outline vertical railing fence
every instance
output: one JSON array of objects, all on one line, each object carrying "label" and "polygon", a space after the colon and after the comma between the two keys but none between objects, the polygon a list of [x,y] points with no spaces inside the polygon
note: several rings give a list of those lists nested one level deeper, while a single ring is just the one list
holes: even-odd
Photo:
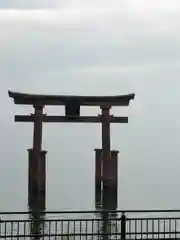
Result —
[{"label": "vertical railing fence", "polygon": [[[105,223],[103,216],[104,212],[100,211],[97,218],[97,211],[71,211],[61,212],[55,211],[39,213],[17,212],[0,212],[0,238],[5,239],[43,239],[52,240],[50,239],[59,240],[99,240],[110,239],[114,240],[119,239],[123,240],[148,239],[180,239],[180,211],[170,210],[159,211],[159,210],[152,211],[148,210],[137,210],[135,211],[116,211],[110,212],[106,211],[106,216],[108,216]],[[106,228],[103,224],[107,224]]]}]

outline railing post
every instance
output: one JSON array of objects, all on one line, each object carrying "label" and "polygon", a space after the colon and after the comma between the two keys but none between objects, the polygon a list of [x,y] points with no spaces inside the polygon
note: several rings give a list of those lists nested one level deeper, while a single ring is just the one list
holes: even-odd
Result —
[{"label": "railing post", "polygon": [[122,212],[121,219],[121,240],[125,240],[126,238],[126,217],[124,212]]}]

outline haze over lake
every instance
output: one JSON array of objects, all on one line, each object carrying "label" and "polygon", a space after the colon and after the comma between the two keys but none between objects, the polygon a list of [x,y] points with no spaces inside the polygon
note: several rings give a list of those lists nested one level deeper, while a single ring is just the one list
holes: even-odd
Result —
[{"label": "haze over lake", "polygon": [[[0,177],[0,190],[1,198],[0,211],[27,210],[28,153],[27,149],[32,147],[32,124],[26,123],[14,123],[14,113],[31,113],[34,109],[16,106],[8,96],[8,90],[23,92],[50,94],[109,95],[117,95],[129,93],[135,93],[136,97],[128,109],[113,108],[113,115],[129,115],[129,124],[112,125],[111,130],[112,149],[119,150],[119,209],[150,208],[180,208],[180,61],[180,2],[176,0],[153,0],[149,1],[141,0],[86,0],[75,0],[71,2],[67,0],[55,0],[37,1],[27,0],[22,3],[18,1],[3,1],[0,5],[0,77],[1,81],[0,94],[0,154],[1,158]],[[75,210],[94,209],[94,148],[101,148],[101,127],[97,124],[59,124],[43,124],[43,149],[48,151],[47,156],[47,210]],[[92,109],[82,108],[82,113],[89,115],[101,113],[99,109]],[[44,112],[54,114],[63,113],[63,109],[47,107]]]}]

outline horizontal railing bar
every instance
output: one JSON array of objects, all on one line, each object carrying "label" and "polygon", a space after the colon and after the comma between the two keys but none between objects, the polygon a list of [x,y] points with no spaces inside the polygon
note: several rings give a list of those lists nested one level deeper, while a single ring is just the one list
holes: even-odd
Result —
[{"label": "horizontal railing bar", "polygon": [[[63,222],[65,223],[70,222],[74,223],[72,222],[88,222],[92,223],[101,222],[104,220],[102,218],[98,218],[94,217],[95,218],[87,218],[89,219],[82,218],[78,219],[74,218],[70,219],[49,219],[41,220],[43,219],[37,220],[39,219],[35,220],[28,219],[22,220],[23,219],[18,220],[14,219],[16,220],[7,219],[9,220],[3,220],[3,218],[0,222],[1,223],[28,223],[36,221],[43,222]],[[121,218],[117,218],[111,219],[113,218],[108,218],[109,221],[117,221],[117,222],[121,220]]]},{"label": "horizontal railing bar", "polygon": [[140,235],[139,237],[127,239],[128,240],[180,240],[180,238],[174,237],[175,238],[169,237],[161,237],[159,238],[160,237],[156,238],[154,237],[148,238],[150,237],[146,238],[148,237],[144,238],[146,237],[142,238],[141,237]]},{"label": "horizontal railing bar", "polygon": [[143,210],[137,210],[139,209],[135,210],[122,210],[119,212],[126,213],[161,213],[176,212],[180,212],[180,209],[161,209],[163,210],[158,209],[146,210],[147,209]]},{"label": "horizontal railing bar", "polygon": [[[75,117],[57,116],[51,116],[43,115],[42,118],[42,122],[51,123],[49,122],[56,123],[60,122],[77,123],[98,123],[102,122],[101,117],[95,116],[83,116]],[[35,120],[35,119],[34,115],[26,116],[28,115],[15,115],[15,122],[34,122]],[[128,117],[111,117],[110,120],[111,123],[128,123]]]},{"label": "horizontal railing bar", "polygon": [[145,238],[146,237],[141,238],[141,236],[134,238],[130,238],[126,240],[180,240],[180,236],[179,238],[175,237],[174,238],[170,237],[160,237],[156,238],[152,236],[150,239],[148,235],[148,239],[147,237]]},{"label": "horizontal railing bar", "polygon": [[130,213],[177,213],[175,212],[179,213],[180,211],[180,209],[161,209],[163,210],[158,209],[146,210],[147,209],[141,210],[136,209],[134,210],[113,210],[115,211],[107,210],[101,210],[97,211],[91,210],[84,210],[66,211],[67,210],[63,211],[54,210],[46,211],[37,211],[39,212],[31,211],[9,211],[3,212],[5,211],[0,212],[0,215],[13,214],[11,215],[18,214],[16,215],[25,214],[23,215],[30,214],[50,214],[80,214],[105,213],[123,213],[121,214]]},{"label": "horizontal railing bar", "polygon": [[164,231],[160,232],[156,232],[158,231],[154,232],[156,231],[152,232],[146,231],[144,232],[126,232],[126,235],[159,235],[164,234],[162,235],[167,234],[167,235],[170,234],[180,234],[180,232],[172,231],[174,232],[167,232],[169,231],[165,232]]},{"label": "horizontal railing bar", "polygon": [[152,237],[151,238],[147,237],[149,238],[144,238],[138,237],[140,238],[131,238],[126,240],[180,240],[180,238],[174,237],[176,238],[173,238],[169,237],[171,238],[167,237],[169,238],[165,237],[158,238],[160,237],[156,238]]},{"label": "horizontal railing bar", "polygon": [[[75,218],[67,219],[63,218],[55,219],[47,219],[43,220],[41,219],[36,221],[51,222],[93,222],[101,222],[104,220],[101,218],[96,218],[94,215],[94,218]],[[126,218],[127,223],[128,222],[133,221],[144,221],[142,222],[149,220],[149,221],[162,220],[172,221],[173,220],[180,220],[180,217],[167,217],[145,218],[139,218],[133,217],[135,218]],[[19,219],[15,220],[7,219],[5,220],[1,219],[0,223],[23,223],[21,222],[26,223],[27,221],[27,223],[35,221],[35,220],[28,219],[22,220],[24,219]],[[111,221],[117,221],[115,222],[121,221],[121,218],[110,218],[109,216],[108,220]]]},{"label": "horizontal railing bar", "polygon": [[[31,234],[4,234],[0,235],[0,238],[5,237],[3,238],[12,237],[33,237],[37,236],[42,237],[46,237],[50,236],[48,237],[59,236],[65,237],[67,236],[71,237],[76,236],[105,236],[109,235],[107,236],[113,236],[111,235],[116,236],[121,235],[121,233],[108,233],[110,234],[106,233],[81,233],[73,234],[69,233],[68,235],[68,233],[64,234],[49,233],[50,234],[46,233],[42,233],[44,234],[37,234],[39,235]],[[157,238],[160,239],[174,239],[170,237],[171,238],[163,237],[165,238]],[[150,234],[149,235],[159,235],[160,234],[152,233]],[[172,233],[172,234],[176,234],[176,235],[180,233],[180,232],[175,232],[177,233]],[[133,233],[133,235],[143,235],[141,234],[139,234]],[[161,233],[162,235],[165,234],[169,234],[171,233]],[[148,240],[149,239],[152,239],[150,238],[149,237],[149,236],[148,236]],[[180,239],[180,238],[174,238],[176,239]],[[139,239],[137,236],[136,239]],[[142,234],[145,235],[146,233]],[[153,239],[155,239],[156,238],[152,238]],[[130,234],[125,234],[128,235]],[[132,238],[130,239],[132,240]]]},{"label": "horizontal railing bar", "polygon": [[122,235],[119,233],[112,233],[114,234],[110,233],[74,233],[76,234],[70,233],[62,234],[51,233],[47,234],[49,233],[44,233],[42,234],[36,234],[38,235],[32,234],[6,234],[0,235],[0,239],[2,237],[33,237],[37,236],[42,237],[52,236],[50,237],[56,236],[60,236],[64,237],[69,236],[69,237],[76,236],[101,236],[110,235],[108,236],[117,235]]},{"label": "horizontal railing bar", "polygon": [[137,217],[136,219],[136,217],[130,218],[126,217],[126,221],[135,221],[135,220],[139,221],[143,220],[141,221],[152,220],[180,220],[180,217],[147,217],[141,218]]}]

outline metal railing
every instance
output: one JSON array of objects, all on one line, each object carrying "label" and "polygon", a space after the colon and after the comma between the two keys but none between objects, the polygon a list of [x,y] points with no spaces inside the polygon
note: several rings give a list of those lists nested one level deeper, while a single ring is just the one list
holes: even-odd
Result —
[{"label": "metal railing", "polygon": [[147,210],[135,210],[133,211],[72,211],[60,212],[56,211],[42,212],[0,212],[0,238],[5,239],[43,239],[52,240],[50,239],[59,240],[99,240],[120,239],[124,240],[147,239],[180,239],[180,210],[153,210],[155,211]]}]

